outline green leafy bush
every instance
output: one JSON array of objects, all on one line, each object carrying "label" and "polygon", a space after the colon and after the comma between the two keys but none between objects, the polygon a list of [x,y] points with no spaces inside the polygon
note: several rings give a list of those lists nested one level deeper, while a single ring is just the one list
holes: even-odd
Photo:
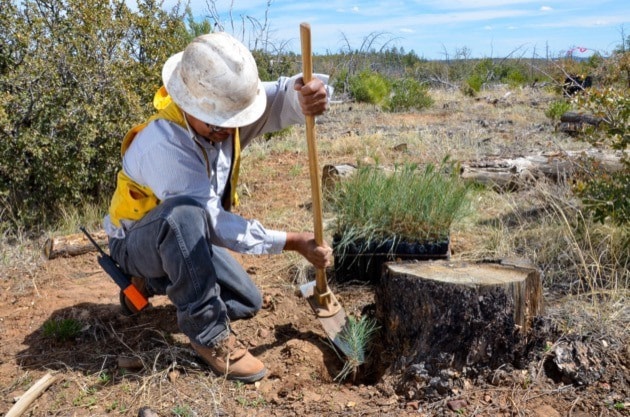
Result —
[{"label": "green leafy bush", "polygon": [[371,104],[382,105],[388,98],[391,90],[391,86],[388,80],[383,76],[376,72],[369,70],[364,70],[349,79],[350,94],[357,101]]},{"label": "green leafy bush", "polygon": [[133,12],[123,4],[89,0],[82,2],[68,2],[61,0],[25,0],[18,8],[12,0],[0,12],[0,141],[0,220],[31,228],[40,228],[59,218],[60,207],[74,206],[97,201],[111,192],[120,162],[120,142],[127,129],[150,113],[153,94],[160,85],[160,68],[168,56],[184,47],[188,39],[181,12],[170,14],[161,10],[158,3],[147,0],[138,2],[138,12]]},{"label": "green leafy bush", "polygon": [[578,182],[575,188],[578,194],[581,198],[586,208],[593,216],[594,220],[598,221],[602,223],[608,218],[616,224],[626,224],[630,223],[630,169],[625,168],[623,171],[611,174],[603,174],[597,169],[598,174],[589,178],[587,182]]},{"label": "green leafy bush", "polygon": [[592,88],[575,97],[576,104],[581,108],[603,119],[602,130],[604,136],[597,134],[591,139],[595,141],[607,141],[614,149],[625,150],[630,143],[630,88],[619,86],[611,86],[604,88]]},{"label": "green leafy bush", "polygon": [[513,67],[508,68],[507,72],[503,78],[502,76],[502,81],[506,82],[510,87],[517,87],[521,86],[527,82],[527,78],[520,69]]},{"label": "green leafy bush", "polygon": [[480,74],[475,73],[467,78],[463,87],[463,92],[469,96],[473,96],[480,91],[483,85],[484,80]]},{"label": "green leafy bush", "polygon": [[392,94],[385,107],[385,109],[392,112],[413,110],[412,109],[418,110],[429,107],[433,104],[433,100],[428,93],[428,89],[423,84],[412,78],[404,78],[393,82],[392,87]]},{"label": "green leafy bush", "polygon": [[[604,174],[596,167],[584,176],[584,180],[577,183],[576,188],[577,193],[582,199],[587,210],[593,215],[596,220],[604,222],[607,218],[617,224],[628,224],[630,220],[630,161],[627,156],[622,159],[623,169],[614,173]],[[630,88],[622,85],[618,85],[600,89],[588,89],[582,94],[575,98],[577,105],[581,108],[603,119],[600,129],[593,131],[587,139],[591,141],[608,143],[612,148],[622,151],[626,151],[630,142]]]},{"label": "green leafy bush", "polygon": [[558,121],[562,115],[571,109],[571,105],[568,101],[564,100],[557,100],[550,103],[547,110],[545,111],[545,115],[554,121]]}]

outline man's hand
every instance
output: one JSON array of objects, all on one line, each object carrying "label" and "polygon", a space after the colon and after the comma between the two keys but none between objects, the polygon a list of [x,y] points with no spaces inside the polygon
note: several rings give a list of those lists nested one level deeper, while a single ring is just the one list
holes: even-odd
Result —
[{"label": "man's hand", "polygon": [[298,252],[317,268],[322,269],[331,265],[332,259],[332,249],[324,242],[323,246],[318,246],[312,233],[308,232],[299,232],[301,233],[288,232],[284,250],[293,250]]},{"label": "man's hand", "polygon": [[328,107],[328,102],[326,86],[321,80],[315,77],[305,85],[302,77],[301,77],[295,81],[294,88],[298,93],[299,101],[303,114],[307,116],[317,116],[322,114]]}]

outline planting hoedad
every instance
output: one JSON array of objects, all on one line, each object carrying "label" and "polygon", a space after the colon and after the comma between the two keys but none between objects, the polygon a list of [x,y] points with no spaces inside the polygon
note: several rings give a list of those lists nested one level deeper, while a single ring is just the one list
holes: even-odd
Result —
[{"label": "planting hoedad", "polygon": [[453,164],[444,162],[439,168],[431,164],[421,168],[416,164],[406,164],[395,168],[392,173],[378,167],[362,167],[348,180],[337,185],[331,199],[336,218],[333,233],[333,248],[335,256],[335,275],[338,280],[368,280],[376,283],[380,278],[382,263],[399,259],[430,259],[449,258],[449,236],[452,223],[462,213],[467,204],[468,186],[462,182]]}]

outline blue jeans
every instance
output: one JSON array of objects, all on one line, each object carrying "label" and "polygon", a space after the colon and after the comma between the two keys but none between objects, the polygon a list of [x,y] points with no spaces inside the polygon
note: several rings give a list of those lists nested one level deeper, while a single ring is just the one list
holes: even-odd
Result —
[{"label": "blue jeans", "polygon": [[124,239],[109,239],[110,255],[126,273],[146,279],[148,289],[151,294],[167,295],[177,310],[177,320],[180,330],[193,341],[204,346],[213,346],[229,336],[229,321],[253,317],[262,307],[262,297],[259,290],[244,269],[225,249],[211,244],[211,232],[208,215],[203,205],[188,197],[175,197],[164,201],[128,229]]}]

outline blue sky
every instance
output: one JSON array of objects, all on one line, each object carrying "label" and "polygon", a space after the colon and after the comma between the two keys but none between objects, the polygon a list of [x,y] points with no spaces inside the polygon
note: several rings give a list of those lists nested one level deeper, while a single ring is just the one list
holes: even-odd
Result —
[{"label": "blue sky", "polygon": [[[573,49],[575,56],[590,56],[595,50],[606,55],[621,43],[623,29],[626,37],[630,34],[630,0],[595,1],[587,0],[532,1],[528,0],[488,0],[362,1],[328,0],[321,1],[271,0],[269,7],[266,0],[189,0],[194,15],[199,18],[211,16],[210,7],[214,6],[220,15],[226,31],[231,32],[249,46],[250,39],[243,39],[243,21],[264,23],[266,13],[270,29],[270,38],[274,44],[299,53],[299,22],[307,22],[311,24],[313,52],[317,54],[347,50],[348,45],[353,49],[360,49],[365,40],[377,34],[374,45],[377,50],[384,44],[405,48],[407,52],[413,50],[418,56],[429,59],[442,59],[447,55],[452,58],[459,51],[467,50],[470,57],[539,56],[557,57]],[[176,0],[166,0],[164,4],[167,8]],[[245,26],[245,33],[252,26],[248,22]]]}]

